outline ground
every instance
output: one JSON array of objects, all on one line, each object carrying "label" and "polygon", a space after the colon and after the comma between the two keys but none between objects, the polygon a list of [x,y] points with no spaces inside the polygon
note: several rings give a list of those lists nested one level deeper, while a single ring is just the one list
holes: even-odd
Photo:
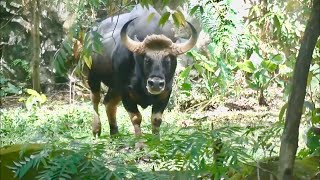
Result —
[{"label": "ground", "polygon": [[[195,136],[195,141],[207,143],[203,138],[211,134],[203,136],[197,132],[208,132],[212,130],[217,133],[217,137],[224,139],[226,143],[230,142],[230,149],[235,144],[245,142],[241,147],[245,149],[250,149],[255,152],[254,157],[256,160],[278,155],[280,143],[281,130],[282,124],[278,117],[280,110],[285,103],[282,97],[281,89],[275,86],[269,88],[265,96],[269,106],[259,106],[255,91],[248,89],[243,93],[236,97],[220,97],[212,101],[211,105],[203,111],[192,108],[181,110],[181,106],[174,106],[165,111],[163,124],[161,126],[161,139],[163,148],[179,148],[177,147],[171,147],[173,141],[177,144],[188,144]],[[69,91],[61,92],[47,94],[48,99],[43,105],[34,107],[34,110],[26,110],[25,102],[19,102],[20,96],[13,96],[4,98],[2,102],[1,117],[1,147],[13,144],[58,142],[69,143],[75,141],[82,143],[94,144],[99,143],[99,139],[94,139],[91,132],[92,108],[90,100],[90,95],[84,91],[76,92],[75,99],[70,99]],[[133,127],[125,110],[120,103],[117,116],[119,129],[120,133],[123,137],[120,144],[125,144],[114,149],[106,143],[104,147],[112,157],[117,154],[121,156],[129,153],[140,158],[132,157],[134,162],[138,162],[138,168],[150,171],[153,169],[158,170],[169,162],[156,163],[158,161],[151,161],[148,155],[138,155],[132,151],[134,147],[133,143],[134,139]],[[147,135],[151,134],[150,115],[151,117],[151,107],[144,109],[140,108],[143,118],[142,125],[142,132]],[[103,104],[99,108],[102,124],[102,131],[101,142],[109,141],[109,130]],[[299,150],[305,147],[304,137],[306,125],[302,123],[300,135]],[[197,142],[193,142],[191,146],[197,148]],[[252,138],[248,139],[244,138],[244,134]],[[214,134],[213,139],[216,138]]]}]

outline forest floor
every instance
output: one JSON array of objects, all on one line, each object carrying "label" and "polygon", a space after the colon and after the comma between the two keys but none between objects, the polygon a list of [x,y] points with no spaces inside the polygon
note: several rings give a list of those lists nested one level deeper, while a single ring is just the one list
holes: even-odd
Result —
[{"label": "forest floor", "polygon": [[[181,109],[181,106],[170,107],[165,111],[160,131],[163,148],[177,148],[172,142],[185,144],[193,140],[182,134],[185,133],[189,134],[207,132],[211,130],[215,132],[228,132],[226,127],[231,129],[229,133],[234,133],[228,137],[231,144],[238,143],[247,145],[239,145],[248,151],[255,151],[254,159],[258,160],[277,156],[279,152],[280,142],[280,138],[282,133],[283,121],[279,119],[279,113],[285,102],[282,96],[281,88],[275,87],[270,87],[265,95],[268,106],[259,106],[255,91],[248,89],[244,90],[243,93],[236,97],[225,97],[212,101],[211,105],[203,111],[199,111],[195,108],[187,111]],[[2,99],[0,135],[0,147],[16,144],[33,143],[39,143],[41,144],[50,142],[57,143],[72,144],[72,142],[92,144],[89,146],[95,146],[97,141],[93,139],[91,131],[91,124],[93,111],[89,93],[77,92],[74,99],[70,99],[70,95],[68,91],[60,91],[55,93],[46,94],[47,100],[43,105],[27,110],[25,103],[22,98],[26,99],[29,96],[10,96]],[[161,170],[161,165],[157,161],[149,161],[146,155],[137,154],[134,150],[134,130],[127,113],[121,104],[119,106],[117,116],[119,131],[124,138],[120,138],[127,147],[110,147],[109,128],[104,107],[102,102],[99,107],[100,118],[102,123],[102,133],[99,141],[104,143],[104,149],[110,152],[113,158],[117,154],[124,157],[128,161],[138,162],[137,167],[146,171]],[[139,108],[143,118],[141,125],[142,131],[147,137],[151,132],[151,124],[150,120],[151,112],[151,107],[144,109]],[[307,127],[305,118],[303,118],[302,124],[300,129],[299,146],[298,152],[306,146],[305,137],[305,131]],[[185,143],[181,137],[186,137]],[[133,157],[126,157],[129,153]],[[165,153],[169,153],[172,151],[166,150]],[[247,140],[245,136],[249,136]]]},{"label": "forest floor", "polygon": [[[178,106],[172,107],[165,111],[163,124],[170,126],[174,124],[177,128],[194,127],[192,126],[209,127],[213,129],[229,126],[249,127],[266,126],[270,126],[279,121],[279,114],[281,109],[285,103],[281,90],[279,87],[274,86],[269,88],[265,94],[265,98],[268,106],[262,106],[258,105],[258,100],[256,92],[250,89],[246,89],[242,91],[241,96],[225,98],[221,101],[217,100],[212,103],[210,107],[203,111],[198,111],[194,109],[186,111],[182,110]],[[90,128],[91,128],[92,112],[93,112],[90,100],[90,93],[87,91],[77,91],[73,100],[70,99],[70,95],[68,91],[58,91],[58,92],[47,94],[47,100],[39,110],[48,116],[51,114],[61,114],[59,115],[69,114],[75,111],[81,111],[86,117],[81,117],[81,121],[86,122],[85,128],[88,136],[91,135]],[[10,96],[2,99],[2,112],[5,116],[9,114],[18,114],[15,112],[25,109],[25,105],[23,101],[21,101],[22,96]],[[133,134],[133,128],[130,122],[129,117],[122,105],[120,104],[118,111],[118,122],[120,130],[123,129],[125,133]],[[143,118],[142,126],[143,132],[151,133],[150,123],[151,109],[150,107],[145,109],[140,108]],[[108,127],[104,107],[101,102],[99,109],[101,117],[103,131],[102,134],[107,136],[110,128]],[[302,132],[306,130],[304,125],[302,125],[301,130]],[[8,118],[14,121],[15,116]],[[22,98],[28,98],[26,96]],[[7,145],[7,143],[1,145]]]}]

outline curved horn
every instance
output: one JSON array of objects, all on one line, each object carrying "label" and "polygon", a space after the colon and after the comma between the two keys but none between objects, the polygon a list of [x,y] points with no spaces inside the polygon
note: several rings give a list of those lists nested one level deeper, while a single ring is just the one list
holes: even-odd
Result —
[{"label": "curved horn", "polygon": [[179,44],[175,43],[173,47],[172,52],[173,54],[178,55],[182,54],[186,52],[194,47],[196,43],[198,38],[198,34],[195,28],[194,27],[191,23],[187,22],[189,26],[191,29],[191,36],[188,41]]},{"label": "curved horn", "polygon": [[135,53],[141,54],[144,53],[144,46],[142,42],[135,41],[130,38],[127,34],[127,30],[128,26],[132,21],[136,19],[135,17],[134,19],[130,20],[126,23],[125,24],[122,28],[120,34],[122,43],[123,43],[125,47],[126,47],[131,51]]}]

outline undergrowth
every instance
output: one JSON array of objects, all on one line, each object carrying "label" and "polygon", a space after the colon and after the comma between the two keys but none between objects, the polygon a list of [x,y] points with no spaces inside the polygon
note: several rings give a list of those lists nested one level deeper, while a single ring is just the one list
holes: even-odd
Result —
[{"label": "undergrowth", "polygon": [[[278,153],[278,141],[274,138],[280,136],[282,124],[276,123],[270,126],[256,126],[251,128],[236,126],[225,126],[217,128],[213,125],[187,125],[183,128],[184,122],[190,120],[190,115],[173,111],[165,113],[165,121],[161,127],[161,141],[151,136],[150,115],[150,108],[142,111],[144,119],[142,123],[143,136],[139,140],[134,137],[132,126],[124,109],[120,105],[118,116],[118,120],[120,135],[115,138],[109,138],[104,108],[100,107],[103,130],[102,136],[98,139],[93,139],[91,132],[91,124],[92,114],[90,102],[74,105],[46,105],[30,111],[23,108],[9,109],[2,109],[1,136],[1,145],[36,143],[43,145],[41,149],[30,154],[21,155],[9,166],[17,178],[23,179],[29,172],[36,172],[36,179],[138,179],[170,179],[175,178],[184,179],[211,178],[215,179],[226,178],[241,170],[244,164],[254,164],[259,160],[273,156]],[[137,150],[134,145],[138,141],[143,141],[146,147],[142,150]]]}]

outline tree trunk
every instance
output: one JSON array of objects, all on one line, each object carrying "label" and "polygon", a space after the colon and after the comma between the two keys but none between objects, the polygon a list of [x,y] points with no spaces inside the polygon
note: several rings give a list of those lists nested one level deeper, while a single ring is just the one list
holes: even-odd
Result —
[{"label": "tree trunk", "polygon": [[33,89],[39,92],[41,91],[40,84],[40,34],[39,30],[40,20],[40,5],[39,0],[32,0],[32,27],[31,31],[32,37],[32,51],[33,55],[32,60],[32,77]]},{"label": "tree trunk", "polygon": [[285,126],[281,141],[280,156],[279,171],[278,173],[279,179],[286,180],[293,179],[293,169],[296,151],[297,151],[298,143],[299,128],[306,91],[307,82],[308,74],[310,66],[312,59],[312,55],[317,41],[320,34],[320,0],[313,0],[313,5],[311,15],[308,23],[306,27],[304,35],[299,52],[295,66],[292,82],[292,91],[289,98],[287,113],[286,112]]}]

